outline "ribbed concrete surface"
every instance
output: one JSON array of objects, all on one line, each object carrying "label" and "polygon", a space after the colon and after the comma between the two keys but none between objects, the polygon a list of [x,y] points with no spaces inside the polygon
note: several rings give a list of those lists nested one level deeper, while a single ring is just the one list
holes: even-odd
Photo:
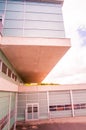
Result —
[{"label": "ribbed concrete surface", "polygon": [[22,122],[17,122],[17,129],[15,130],[34,130],[32,129],[41,130],[86,130],[86,117],[74,117],[70,118],[66,118],[52,119],[46,120],[32,121],[28,122],[20,121]]}]

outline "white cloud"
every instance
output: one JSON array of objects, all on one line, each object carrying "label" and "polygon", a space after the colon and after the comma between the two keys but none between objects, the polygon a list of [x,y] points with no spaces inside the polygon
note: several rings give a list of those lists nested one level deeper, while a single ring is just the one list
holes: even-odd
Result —
[{"label": "white cloud", "polygon": [[71,48],[66,54],[54,68],[46,78],[44,81],[44,82],[48,82],[64,84],[69,84],[82,83],[86,83],[86,57],[85,59],[86,53],[86,14],[85,16],[86,8],[86,0],[65,0],[64,3],[63,9],[64,15],[65,26],[67,37],[71,37],[71,43],[72,47]]},{"label": "white cloud", "polygon": [[70,75],[72,76],[67,76],[60,78],[57,79],[59,80],[55,79],[57,80],[54,79],[54,83],[65,84],[73,84],[86,83],[86,73],[78,73],[80,74]]},{"label": "white cloud", "polygon": [[75,47],[77,48],[72,47],[67,53],[54,68],[46,78],[44,81],[46,82],[57,83],[63,84],[78,83],[76,82],[81,83],[79,82],[83,83],[81,82],[85,83],[84,82],[86,83],[86,57],[85,59],[86,51],[86,47]]},{"label": "white cloud", "polygon": [[72,35],[70,34],[72,34],[75,29],[76,31],[77,26],[85,24],[86,26],[86,14],[85,16],[86,8],[86,0],[64,0],[63,11],[64,20],[65,28],[67,36],[67,37],[70,36]]}]

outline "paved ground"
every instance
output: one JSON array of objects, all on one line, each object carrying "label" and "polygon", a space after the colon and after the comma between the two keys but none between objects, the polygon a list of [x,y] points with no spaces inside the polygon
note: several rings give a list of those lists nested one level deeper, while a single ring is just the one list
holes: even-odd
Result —
[{"label": "paved ground", "polygon": [[57,119],[44,120],[38,121],[27,122],[21,121],[23,122],[17,122],[17,125],[16,130],[86,130],[86,117],[73,117],[75,118],[71,117],[73,118],[65,118],[61,119],[63,118]]},{"label": "paved ground", "polygon": [[51,124],[46,124],[34,125],[30,126],[32,125],[24,126],[17,126],[17,129],[15,130],[86,130],[86,123],[53,123]]}]

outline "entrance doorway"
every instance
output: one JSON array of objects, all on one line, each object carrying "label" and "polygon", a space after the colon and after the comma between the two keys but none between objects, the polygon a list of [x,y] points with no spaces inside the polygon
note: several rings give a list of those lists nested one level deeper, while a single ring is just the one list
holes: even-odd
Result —
[{"label": "entrance doorway", "polygon": [[34,120],[39,119],[39,104],[37,103],[28,103],[30,104],[26,104],[26,111],[25,116],[26,114],[26,120]]}]

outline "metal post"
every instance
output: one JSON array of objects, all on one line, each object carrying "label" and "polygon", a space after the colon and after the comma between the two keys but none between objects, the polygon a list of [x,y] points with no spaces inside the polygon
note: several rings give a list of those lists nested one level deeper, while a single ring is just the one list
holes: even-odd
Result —
[{"label": "metal post", "polygon": [[47,99],[48,111],[48,118],[50,118],[50,114],[49,107],[49,92],[47,90]]},{"label": "metal post", "polygon": [[28,103],[27,98],[28,94],[26,92],[25,104],[26,105],[25,110],[25,122],[27,119],[27,101]]},{"label": "metal post", "polygon": [[17,116],[17,98],[18,94],[16,92],[15,104],[15,119],[14,126],[14,130],[16,130],[16,126]]},{"label": "metal post", "polygon": [[1,59],[0,66],[0,72],[2,72],[2,61]]},{"label": "metal post", "polygon": [[2,17],[2,23],[4,27],[5,16],[6,14],[7,4],[7,0],[5,2],[5,6],[4,13]]},{"label": "metal post", "polygon": [[23,13],[23,36],[24,38],[24,34],[25,22],[25,14],[26,6],[26,2],[24,0],[23,4],[24,2],[24,6],[23,10],[24,8]]},{"label": "metal post", "polygon": [[10,118],[11,106],[11,93],[10,91],[9,100],[9,111],[8,115],[9,113],[8,122],[8,130],[10,130]]},{"label": "metal post", "polygon": [[74,108],[73,97],[72,90],[70,90],[71,103],[72,107],[72,116],[74,117],[75,116],[74,112]]}]

